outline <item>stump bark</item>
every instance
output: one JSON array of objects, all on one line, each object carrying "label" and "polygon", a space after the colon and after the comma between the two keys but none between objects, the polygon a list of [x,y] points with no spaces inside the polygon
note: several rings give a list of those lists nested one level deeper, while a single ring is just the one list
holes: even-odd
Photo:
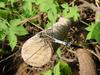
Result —
[{"label": "stump bark", "polygon": [[96,75],[96,67],[94,62],[91,56],[91,53],[87,52],[89,51],[85,49],[77,49],[76,55],[77,55],[79,63],[79,67],[80,71],[79,70],[80,75]]}]

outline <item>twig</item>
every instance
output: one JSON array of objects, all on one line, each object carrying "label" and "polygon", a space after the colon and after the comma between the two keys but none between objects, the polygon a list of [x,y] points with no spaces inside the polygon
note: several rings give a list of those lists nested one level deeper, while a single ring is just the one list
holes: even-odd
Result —
[{"label": "twig", "polygon": [[96,45],[95,50],[99,58],[98,58],[100,61],[100,53],[98,49],[99,49],[98,46],[99,45]]},{"label": "twig", "polygon": [[27,21],[30,23],[41,30],[45,30],[43,28],[35,24],[30,21]]},{"label": "twig", "polygon": [[98,2],[100,1],[96,0],[95,1],[95,3],[98,8],[99,6]]},{"label": "twig", "polygon": [[98,45],[95,46],[100,50],[100,46]]},{"label": "twig", "polygon": [[100,60],[100,56],[99,56],[94,52],[90,50],[87,50],[94,55]]},{"label": "twig", "polygon": [[25,19],[18,24],[18,25],[22,24],[22,25],[26,23],[27,22],[31,23],[33,25],[41,30],[42,30],[44,29],[35,24],[30,21],[34,19],[35,19],[41,16],[43,13],[39,13],[41,14],[38,14],[35,16],[28,18]]},{"label": "twig", "polygon": [[[61,59],[67,62],[75,62],[76,61],[76,57],[71,59],[72,58],[67,58],[63,56],[60,56],[60,60]],[[76,51],[73,51],[71,47],[69,50],[66,46],[63,48],[64,49],[62,50],[67,49],[67,51],[76,55]]]},{"label": "twig", "polygon": [[41,16],[43,13],[39,13],[41,14],[38,14],[35,16],[28,18],[27,18],[19,23],[20,24],[25,24],[27,22],[37,18]]},{"label": "twig", "polygon": [[70,59],[60,56],[62,57],[59,58],[67,62],[75,62],[76,60],[76,58]]},{"label": "twig", "polygon": [[68,5],[74,5],[74,4],[76,0],[74,0]]},{"label": "twig", "polygon": [[13,54],[9,56],[8,57],[1,60],[0,59],[0,63],[7,60],[15,55],[16,54]]},{"label": "twig", "polygon": [[80,21],[80,22],[88,26],[89,26],[89,24],[81,20]]},{"label": "twig", "polygon": [[19,50],[15,53],[14,53],[11,55],[1,60],[0,59],[0,63],[1,63],[7,60],[16,55]]}]

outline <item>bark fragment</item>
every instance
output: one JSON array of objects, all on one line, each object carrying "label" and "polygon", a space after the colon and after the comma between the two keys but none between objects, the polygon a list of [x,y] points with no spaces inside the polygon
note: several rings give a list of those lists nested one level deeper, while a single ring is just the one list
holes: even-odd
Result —
[{"label": "bark fragment", "polygon": [[77,55],[79,63],[79,67],[80,71],[79,70],[80,75],[96,75],[96,70],[95,65],[90,53],[85,49],[77,49],[76,55]]}]

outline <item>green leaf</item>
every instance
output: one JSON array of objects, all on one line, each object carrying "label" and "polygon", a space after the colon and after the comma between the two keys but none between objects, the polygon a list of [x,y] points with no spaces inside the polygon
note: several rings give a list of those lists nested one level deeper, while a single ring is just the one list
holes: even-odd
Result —
[{"label": "green leaf", "polygon": [[8,18],[9,13],[10,15],[10,10],[6,9],[0,9],[0,17],[4,18]]},{"label": "green leaf", "polygon": [[94,39],[98,42],[100,42],[100,31],[99,33],[100,27],[100,23],[94,23],[93,25],[93,23],[88,27],[85,29],[89,31],[89,32],[86,39],[88,40],[93,39]]},{"label": "green leaf", "polygon": [[65,16],[67,18],[73,18],[75,22],[76,21],[77,21],[80,16],[79,14],[79,10],[77,6],[68,7],[70,6],[66,3],[67,4],[63,4],[61,5],[63,9],[64,7],[63,12],[63,14],[62,12],[63,16]]},{"label": "green leaf", "polygon": [[48,19],[53,23],[56,21],[58,16],[57,11],[56,5],[52,4],[52,6],[48,12],[47,11],[48,17]]},{"label": "green leaf", "polygon": [[77,7],[78,6],[74,6],[69,8],[70,12],[69,12],[67,17],[73,18],[75,22],[76,21],[77,21],[80,15],[79,16],[79,11]]},{"label": "green leaf", "polygon": [[7,0],[0,0],[0,2],[5,2],[9,0]]},{"label": "green leaf", "polygon": [[24,14],[27,16],[31,16],[33,12],[32,11],[32,2],[28,1],[25,1],[23,5]]},{"label": "green leaf", "polygon": [[61,55],[62,53],[60,48],[58,48],[56,52],[59,58],[60,56],[61,58]]},{"label": "green leaf", "polygon": [[61,5],[61,7],[67,9],[68,12],[69,7],[68,3],[65,3]]},{"label": "green leaf", "polygon": [[21,19],[14,19],[10,21],[10,25],[12,26],[16,26],[20,24],[19,23],[21,22]]},{"label": "green leaf", "polygon": [[21,25],[18,24],[22,21],[19,19],[13,19],[15,20],[11,20],[10,23],[10,29],[17,35],[22,36],[28,34],[27,30]]},{"label": "green leaf", "polygon": [[52,24],[56,22],[58,15],[58,9],[59,5],[58,5],[57,1],[53,0],[38,0],[35,2],[38,6],[39,5],[40,12],[41,11],[47,13],[48,19],[49,21],[47,22],[49,22],[46,26],[45,28],[47,28],[51,26]]},{"label": "green leaf", "polygon": [[72,75],[72,73],[71,69],[68,64],[61,60],[59,61],[60,63],[60,67],[61,75]]},{"label": "green leaf", "polygon": [[0,31],[0,40],[3,40],[6,36],[6,34],[2,31]]},{"label": "green leaf", "polygon": [[24,0],[22,1],[31,2],[37,2],[37,0]]},{"label": "green leaf", "polygon": [[72,75],[72,73],[71,69],[68,64],[61,60],[59,60],[57,64],[56,64],[52,70],[46,71],[48,72],[43,73],[43,75],[52,75],[53,72],[53,75]]},{"label": "green leaf", "polygon": [[38,5],[43,3],[47,0],[36,0],[36,4],[38,4]]},{"label": "green leaf", "polygon": [[40,11],[44,12],[48,12],[48,11],[50,8],[49,4],[50,5],[49,3],[48,7],[46,4],[42,4],[38,7],[40,7]]},{"label": "green leaf", "polygon": [[90,25],[86,28],[87,31],[91,31],[95,28],[95,24],[94,23],[90,23],[92,24]]},{"label": "green leaf", "polygon": [[63,8],[64,8],[63,13],[64,17],[65,15],[66,17],[69,10],[69,8],[68,3],[65,3],[60,6]]},{"label": "green leaf", "polygon": [[5,2],[0,2],[0,8],[5,8]]},{"label": "green leaf", "polygon": [[15,32],[17,35],[22,36],[28,34],[27,30],[22,26],[20,25],[18,26],[16,26]]},{"label": "green leaf", "polygon": [[4,31],[8,29],[8,26],[6,25],[8,25],[6,20],[5,19],[1,19],[0,17],[0,31]]},{"label": "green leaf", "polygon": [[12,30],[9,30],[8,33],[7,38],[9,42],[10,48],[11,46],[12,50],[14,49],[17,43],[17,38],[15,34]]},{"label": "green leaf", "polygon": [[45,27],[45,29],[47,29],[54,24],[50,22],[48,22]]},{"label": "green leaf", "polygon": [[54,24],[52,23],[55,23],[57,19],[58,15],[57,13],[57,9],[56,5],[52,4],[52,8],[51,6],[50,9],[47,13],[49,21],[47,25],[46,24],[46,28],[48,28]]},{"label": "green leaf", "polygon": [[54,0],[47,0],[49,1],[45,0],[40,0],[42,1],[38,1],[39,6],[40,10],[40,11],[45,12],[47,13],[48,17],[48,18],[50,21],[50,22],[54,23],[56,20],[58,16],[57,11],[57,6],[58,8],[57,2],[56,4]]},{"label": "green leaf", "polygon": [[53,4],[54,2],[54,0],[37,0],[37,4]]},{"label": "green leaf", "polygon": [[52,75],[52,70],[47,70],[49,71],[44,72],[42,75]]},{"label": "green leaf", "polygon": [[50,21],[50,22],[54,23],[56,21],[57,17],[56,15],[58,15],[52,12],[53,11],[48,11],[48,18]]},{"label": "green leaf", "polygon": [[[39,3],[39,7],[41,11],[45,12],[52,11],[53,12],[54,11],[56,14],[55,9],[56,9],[57,5],[58,4],[54,4],[56,3],[52,0],[47,1],[47,0],[42,1],[42,0],[41,1],[43,2]],[[54,10],[52,10],[53,8]],[[51,7],[51,5],[52,5],[52,6]]]},{"label": "green leaf", "polygon": [[60,63],[58,62],[55,66],[53,70],[54,75],[60,75],[61,74],[60,71]]}]

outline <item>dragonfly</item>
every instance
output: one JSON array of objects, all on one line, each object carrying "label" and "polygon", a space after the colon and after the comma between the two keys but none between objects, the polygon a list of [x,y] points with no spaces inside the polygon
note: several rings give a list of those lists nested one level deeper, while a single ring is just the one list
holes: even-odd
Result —
[{"label": "dragonfly", "polygon": [[69,27],[70,22],[69,21],[68,19],[60,18],[58,22],[53,25],[53,27],[51,27],[46,30],[44,30],[38,33],[32,37],[30,38],[23,44],[21,52],[21,55],[24,61],[28,64],[32,66],[39,67],[40,67],[48,63],[50,60],[52,56],[54,48],[52,45],[53,44],[60,44],[64,45],[68,47],[76,46],[78,45],[75,45],[71,42],[63,41],[65,37],[65,35]]},{"label": "dragonfly", "polygon": [[71,47],[72,43],[72,42],[63,41],[56,38],[47,34],[43,33],[41,33],[40,36],[40,38],[49,38],[46,40],[50,40],[51,42],[64,45],[68,47]]},{"label": "dragonfly", "polygon": [[48,40],[54,43],[60,44],[68,47],[68,48],[71,47],[78,48],[82,48],[82,46],[77,45],[72,42],[74,41],[69,42],[67,41],[63,41],[56,38],[52,36],[45,33],[41,33],[40,36],[40,38],[48,38],[44,40],[48,41],[46,40]]}]

